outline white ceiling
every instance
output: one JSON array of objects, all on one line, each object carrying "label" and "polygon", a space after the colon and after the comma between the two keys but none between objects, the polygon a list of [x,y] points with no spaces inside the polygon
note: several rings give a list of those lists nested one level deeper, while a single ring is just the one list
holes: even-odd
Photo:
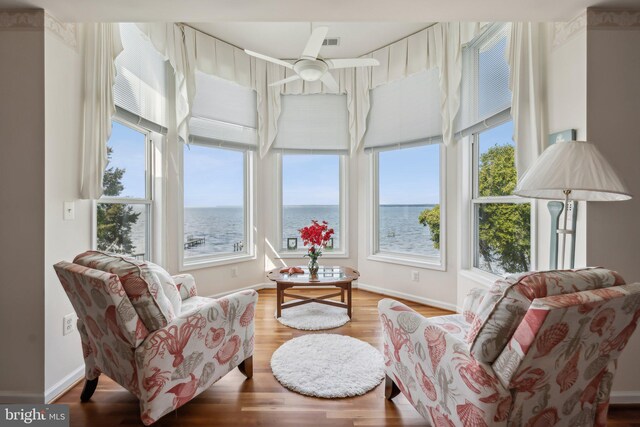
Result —
[{"label": "white ceiling", "polygon": [[392,0],[210,0],[0,0],[0,8],[18,8],[39,7],[45,9],[62,21],[73,22],[92,22],[155,21],[178,22],[263,21],[387,21],[422,22],[455,21],[566,21],[576,16],[587,7],[596,6],[640,8],[640,0]]},{"label": "white ceiling", "polygon": [[214,23],[188,23],[193,27],[234,45],[281,59],[298,59],[309,36],[311,29],[320,26],[329,26],[328,38],[340,38],[339,46],[323,46],[319,55],[325,58],[346,58],[357,57],[397,40],[405,37],[430,25],[429,23],[384,23],[362,22],[218,22]]}]

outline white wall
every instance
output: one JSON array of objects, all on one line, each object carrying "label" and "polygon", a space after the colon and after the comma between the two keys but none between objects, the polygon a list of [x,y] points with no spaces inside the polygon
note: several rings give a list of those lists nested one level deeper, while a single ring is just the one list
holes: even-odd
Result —
[{"label": "white wall", "polygon": [[[44,287],[45,291],[45,399],[49,400],[64,389],[80,373],[84,374],[82,353],[79,334],[75,332],[63,337],[62,328],[63,315],[75,312],[52,267],[55,263],[62,260],[71,261],[77,254],[91,247],[91,201],[79,199],[80,167],[81,162],[82,94],[83,67],[80,48],[77,44],[79,37],[71,38],[65,43],[59,34],[46,30],[45,35],[45,166],[45,235]],[[75,205],[75,220],[63,220],[63,201],[72,201]],[[76,25],[68,25],[67,30],[73,35],[76,30]]]},{"label": "white wall", "polygon": [[[554,23],[549,25],[547,77],[548,123],[549,134],[569,129],[577,129],[577,140],[587,140],[587,126],[586,107],[587,85],[586,52],[587,45],[586,30],[586,14],[583,13],[567,23]],[[538,200],[537,223],[537,270],[549,270],[550,234],[550,217],[546,201]],[[578,207],[575,267],[586,267],[586,240],[587,206],[582,201]],[[564,217],[560,217],[560,228]],[[569,247],[565,256],[569,258]]]},{"label": "white wall", "polygon": [[2,152],[0,159],[0,240],[2,247],[0,258],[0,270],[3,278],[0,291],[0,340],[2,347],[0,354],[0,402],[42,401],[44,385],[44,312],[43,267],[45,260],[45,247],[43,239],[45,228],[44,206],[45,200],[45,155],[44,142],[45,122],[44,99],[44,13],[40,11],[0,11],[0,19],[4,20],[0,33],[0,130]]},{"label": "white wall", "polygon": [[[627,282],[640,282],[640,226],[638,221],[640,214],[640,136],[638,125],[640,118],[640,85],[637,80],[640,75],[640,26],[622,26],[626,19],[619,11],[607,16],[610,26],[589,26],[587,33],[587,121],[589,139],[597,144],[602,153],[609,161],[635,197],[630,201],[611,203],[590,203],[588,210],[587,239],[589,243],[587,250],[587,263],[594,265],[602,265],[620,272]],[[636,330],[621,357],[614,384],[614,391],[623,392],[623,396],[633,397],[635,402],[640,401],[640,372],[637,368],[637,362],[640,357],[640,331]]]},{"label": "white wall", "polygon": [[[445,194],[446,218],[447,227],[442,227],[445,232],[446,248],[445,271],[401,265],[369,259],[371,252],[368,239],[371,234],[370,213],[373,208],[371,201],[370,182],[370,154],[360,153],[356,156],[358,165],[358,186],[356,195],[350,199],[353,206],[357,203],[358,214],[356,222],[352,223],[352,229],[357,229],[358,255],[357,266],[361,274],[358,286],[398,297],[405,297],[449,309],[455,309],[457,292],[456,280],[457,274],[457,248],[458,236],[456,228],[458,211],[457,197],[459,184],[458,177],[458,145],[446,148],[446,190]],[[411,276],[412,271],[419,271],[419,282],[413,282]]]}]

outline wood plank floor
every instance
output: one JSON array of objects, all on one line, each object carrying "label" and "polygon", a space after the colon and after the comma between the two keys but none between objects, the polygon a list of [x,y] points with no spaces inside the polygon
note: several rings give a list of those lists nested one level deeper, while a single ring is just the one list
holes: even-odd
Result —
[{"label": "wood plank floor", "polygon": [[[312,332],[300,331],[283,326],[274,319],[275,305],[275,290],[261,290],[256,315],[256,332],[253,379],[248,380],[236,369],[186,405],[158,421],[154,426],[307,426],[403,426],[426,425],[424,421],[401,394],[390,403],[384,399],[384,383],[363,396],[341,399],[322,399],[303,396],[285,389],[272,376],[269,363],[272,353],[282,344],[292,338]],[[91,401],[83,404],[79,400],[82,382],[75,386],[55,402],[70,405],[70,426],[88,426],[95,427],[125,425],[142,425],[139,419],[138,402],[130,393],[103,375]],[[347,335],[363,340],[381,349],[381,331],[377,316],[377,302],[384,296],[355,289],[353,293],[354,312],[352,321],[341,327],[328,332]],[[640,426],[640,407],[615,407],[610,410],[609,426]],[[450,313],[443,310],[410,302],[402,301],[425,316],[436,316]],[[305,294],[321,294],[324,290],[304,290]]]}]

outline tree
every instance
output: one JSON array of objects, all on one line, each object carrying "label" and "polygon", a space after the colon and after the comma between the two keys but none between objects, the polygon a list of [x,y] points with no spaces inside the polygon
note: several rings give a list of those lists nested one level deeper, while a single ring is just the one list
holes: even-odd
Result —
[{"label": "tree", "polygon": [[[132,227],[137,223],[140,213],[134,212],[133,207],[128,205],[117,203],[97,203],[97,246],[99,250],[117,253],[131,254],[134,248],[131,236]],[[120,195],[124,188],[122,180],[126,169],[111,166],[106,168],[103,177],[103,192],[105,196],[115,197]],[[109,162],[111,161],[112,151],[111,147],[107,147],[107,151]]]},{"label": "tree", "polygon": [[[529,270],[530,250],[530,204],[496,203],[484,203],[478,205],[478,249],[480,257],[490,271],[498,273],[507,272],[521,272]],[[517,181],[517,172],[515,168],[515,151],[513,146],[509,145],[496,146],[490,148],[480,156],[480,162],[478,174],[478,191],[480,197],[499,196],[511,195]],[[419,223],[429,227],[434,246],[439,249],[440,225],[440,213],[439,204],[433,208],[424,210],[418,218]]]},{"label": "tree", "polygon": [[435,249],[440,249],[440,206],[436,204],[433,208],[429,209],[425,209],[419,216],[419,223],[424,226],[428,226],[430,233],[432,242]]}]

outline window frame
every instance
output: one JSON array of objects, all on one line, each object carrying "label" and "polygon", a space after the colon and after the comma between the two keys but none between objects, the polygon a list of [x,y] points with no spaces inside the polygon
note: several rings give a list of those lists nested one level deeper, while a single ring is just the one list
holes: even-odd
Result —
[{"label": "window frame", "polygon": [[[155,243],[153,236],[155,217],[155,193],[154,176],[155,166],[154,142],[151,135],[156,133],[116,116],[112,118],[112,123],[116,122],[137,132],[142,133],[145,137],[145,198],[112,197],[103,195],[100,199],[94,199],[92,205],[92,248],[97,251],[97,232],[98,228],[97,219],[97,212],[98,204],[106,204],[145,205],[147,221],[145,228],[145,251],[143,255],[148,254],[147,260],[154,261],[156,256]],[[131,254],[132,257],[139,259],[137,254]]]},{"label": "window frame", "polygon": [[255,199],[255,151],[249,148],[243,149],[233,147],[224,147],[212,144],[198,143],[198,145],[221,150],[239,151],[243,153],[244,172],[243,176],[244,198],[245,245],[246,250],[239,252],[228,252],[203,255],[185,259],[184,242],[184,149],[188,144],[183,141],[180,145],[180,149],[178,155],[181,185],[179,190],[178,229],[178,239],[177,246],[179,262],[179,271],[189,271],[204,268],[238,263],[256,259],[255,244],[256,240],[254,223]]},{"label": "window frame", "polygon": [[480,135],[484,132],[488,131],[511,121],[511,119],[505,119],[496,122],[490,126],[472,134],[469,138],[469,145],[470,151],[469,156],[471,164],[469,194],[469,229],[468,268],[474,273],[486,279],[496,278],[505,276],[487,271],[477,267],[477,262],[479,254],[475,253],[478,245],[478,219],[476,213],[476,208],[483,204],[494,204],[498,203],[511,204],[530,204],[530,259],[529,266],[531,271],[536,270],[536,226],[537,220],[536,216],[537,206],[535,200],[514,195],[500,196],[478,196],[478,190],[480,155]]},{"label": "window frame", "polygon": [[369,225],[370,235],[367,260],[369,260],[422,268],[442,271],[446,271],[447,249],[447,220],[447,200],[446,193],[447,151],[444,143],[439,143],[439,181],[440,229],[440,257],[434,257],[392,252],[379,252],[379,220],[378,216],[379,202],[379,152],[384,151],[389,151],[403,148],[388,148],[374,149],[369,152],[370,176],[368,180],[370,184],[369,193],[370,204]]},{"label": "window frame", "polygon": [[349,157],[347,153],[331,152],[324,153],[316,151],[310,152],[280,150],[276,155],[276,206],[275,225],[274,229],[276,234],[272,237],[273,241],[277,243],[274,248],[276,255],[276,259],[301,259],[307,252],[302,245],[295,251],[290,251],[282,247],[283,217],[283,156],[288,155],[334,155],[339,157],[339,198],[340,238],[341,246],[339,250],[324,251],[322,257],[324,259],[340,259],[349,258],[349,237],[348,216],[349,208],[348,203],[349,175],[348,171]]}]

